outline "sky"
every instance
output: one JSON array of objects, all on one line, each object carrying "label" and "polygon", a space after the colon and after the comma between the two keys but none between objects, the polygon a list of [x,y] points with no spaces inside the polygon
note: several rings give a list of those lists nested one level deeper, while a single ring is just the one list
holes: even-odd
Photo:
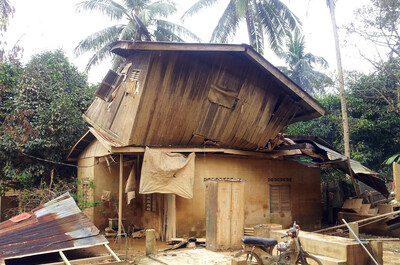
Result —
[{"label": "sky", "polygon": [[[109,20],[100,14],[93,12],[86,12],[78,13],[75,8],[76,4],[83,0],[10,0],[16,11],[4,36],[7,43],[11,47],[16,43],[24,48],[23,62],[27,63],[32,55],[49,50],[62,49],[79,70],[84,71],[87,62],[91,54],[84,54],[78,57],[74,56],[73,51],[80,41],[90,34],[117,23]],[[281,0],[302,20],[306,44],[306,51],[325,58],[331,67],[328,71],[333,72],[336,67],[336,58],[329,11],[324,0]],[[340,37],[343,66],[346,70],[361,70],[367,72],[373,69],[361,58],[359,50],[369,50],[363,40],[349,40],[344,31],[340,28],[354,20],[354,10],[370,2],[366,0],[339,0],[337,3],[336,14]],[[205,10],[185,20],[183,25],[199,36],[204,42],[208,42],[212,32],[228,1],[220,0],[219,4],[214,7]],[[110,61],[106,61],[88,72],[89,82],[94,83],[100,82],[111,66]],[[179,11],[171,20],[181,23],[179,19],[183,12],[189,8],[197,0],[175,0]],[[231,43],[248,43],[245,25],[243,25]],[[272,53],[266,49],[264,57],[276,66],[280,66],[284,63]]]}]

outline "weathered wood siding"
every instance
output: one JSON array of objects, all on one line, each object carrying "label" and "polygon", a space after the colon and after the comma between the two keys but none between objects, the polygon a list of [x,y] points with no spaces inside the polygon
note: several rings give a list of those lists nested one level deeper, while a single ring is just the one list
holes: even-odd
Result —
[{"label": "weathered wood siding", "polygon": [[[257,67],[239,58],[228,54],[214,53],[189,53],[157,52],[152,59],[149,75],[133,129],[129,144],[160,145],[180,145],[199,144],[191,140],[194,134],[227,146],[234,146],[248,148],[262,147],[286,125],[296,110],[297,106],[289,97],[285,96],[276,83]],[[209,101],[208,94],[212,84],[237,93],[238,102],[233,110]]]},{"label": "weathered wood siding", "polygon": [[[122,82],[115,98],[112,104],[97,98],[85,114],[85,118],[94,126],[102,131],[113,140],[124,145],[150,145],[155,146],[178,145],[199,145],[206,139],[214,141],[221,145],[253,149],[266,146],[267,142],[274,137],[284,126],[288,124],[299,107],[284,91],[272,77],[251,62],[238,55],[216,52],[192,52],[149,51],[136,53],[127,59],[127,64],[132,63],[128,75],[135,69],[140,69],[140,88],[138,94],[127,93],[125,92],[135,90],[129,82],[129,78]],[[234,94],[237,101],[232,109],[210,101],[208,95],[212,86],[224,89]]]},{"label": "weathered wood siding", "polygon": [[[149,61],[151,57],[151,53],[139,53],[132,55],[125,65],[121,67],[123,70],[126,65],[131,64],[125,73],[122,73],[122,83],[116,88],[118,90],[114,99],[112,102],[107,102],[97,97],[84,115],[84,118],[93,126],[118,143],[123,144],[129,144],[129,139],[131,130],[136,117],[137,111],[143,91],[143,88],[146,80]],[[139,72],[137,76],[138,80],[132,80],[132,75],[134,71]]]}]

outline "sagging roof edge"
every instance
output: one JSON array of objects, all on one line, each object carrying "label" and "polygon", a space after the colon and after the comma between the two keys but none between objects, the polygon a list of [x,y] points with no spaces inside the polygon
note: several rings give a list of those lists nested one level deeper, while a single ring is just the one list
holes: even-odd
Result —
[{"label": "sagging roof edge", "polygon": [[111,52],[126,58],[131,54],[133,50],[142,51],[201,51],[210,52],[214,51],[219,52],[233,52],[242,53],[257,65],[265,70],[273,76],[286,87],[288,88],[310,107],[315,110],[318,115],[314,114],[310,114],[295,118],[292,122],[309,120],[315,118],[325,115],[329,113],[323,106],[278,69],[262,56],[253,49],[250,45],[244,44],[221,44],[199,43],[178,43],[156,42],[145,42],[123,41],[118,41],[111,44],[110,47]]},{"label": "sagging roof edge", "polygon": [[[93,139],[97,139],[107,150],[111,155],[111,151],[112,152],[111,148],[115,147],[119,147],[122,146],[113,141],[100,132],[96,129],[92,127],[89,127],[88,131],[80,138],[72,148],[68,154],[66,159],[69,161],[73,161],[77,160],[79,155],[92,141]],[[82,145],[81,149],[76,150],[81,143]],[[78,150],[79,154],[78,155],[74,156],[74,152],[75,154]]]}]

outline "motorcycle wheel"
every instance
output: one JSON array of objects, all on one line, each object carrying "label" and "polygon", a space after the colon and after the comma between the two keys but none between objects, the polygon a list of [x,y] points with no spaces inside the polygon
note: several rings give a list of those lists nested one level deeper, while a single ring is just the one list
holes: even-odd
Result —
[{"label": "motorcycle wheel", "polygon": [[240,251],[233,257],[238,258],[243,256],[247,257],[246,258],[247,265],[263,265],[261,258],[255,253],[253,253],[252,259],[251,256],[251,251],[247,251],[241,250],[243,251]]}]

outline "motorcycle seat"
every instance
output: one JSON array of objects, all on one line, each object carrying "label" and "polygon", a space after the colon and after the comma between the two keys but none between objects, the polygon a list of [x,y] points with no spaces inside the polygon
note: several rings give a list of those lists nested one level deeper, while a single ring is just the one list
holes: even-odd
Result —
[{"label": "motorcycle seat", "polygon": [[249,236],[244,236],[241,241],[245,244],[263,246],[268,247],[272,247],[276,245],[277,244],[277,240],[276,239],[266,238],[257,237]]}]

